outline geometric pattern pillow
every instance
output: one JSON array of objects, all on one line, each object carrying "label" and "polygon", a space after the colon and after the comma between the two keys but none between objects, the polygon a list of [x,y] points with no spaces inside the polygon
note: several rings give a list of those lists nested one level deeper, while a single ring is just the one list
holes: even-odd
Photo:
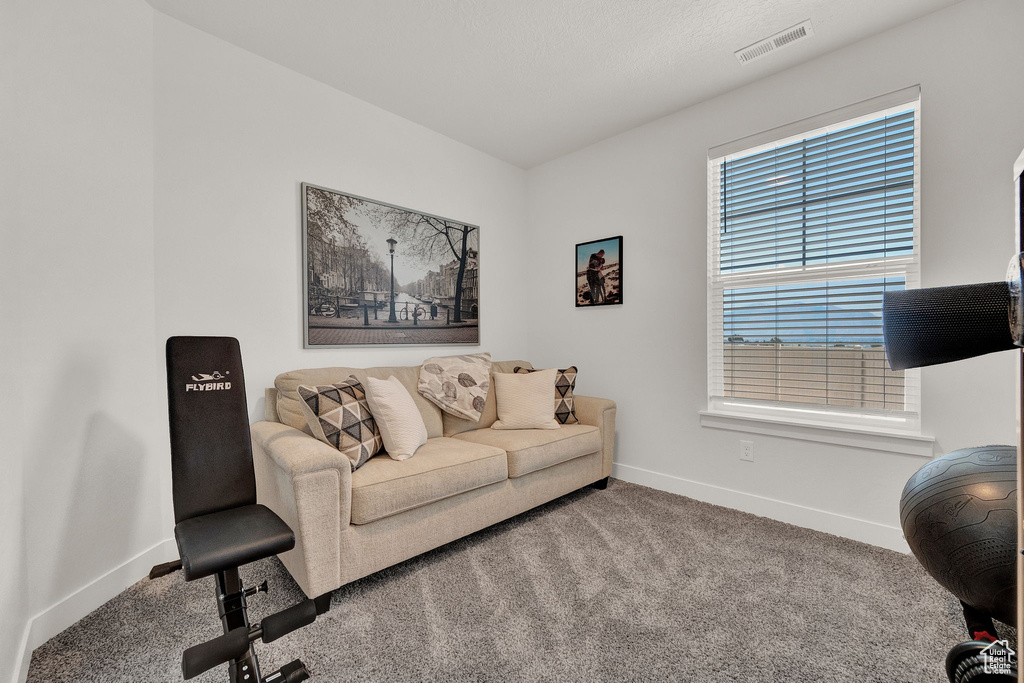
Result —
[{"label": "geometric pattern pillow", "polygon": [[316,438],[336,448],[350,459],[353,472],[382,448],[381,434],[370,411],[363,386],[353,375],[346,380],[333,385],[315,386],[302,385],[298,387],[302,410],[313,434]]},{"label": "geometric pattern pillow", "polygon": [[[561,424],[578,424],[580,420],[576,417],[573,390],[574,392],[578,369],[575,365],[565,369],[558,369],[556,373],[555,392],[554,400],[555,404],[555,418]],[[522,374],[535,372],[536,369],[525,368],[517,365],[512,372]]]}]

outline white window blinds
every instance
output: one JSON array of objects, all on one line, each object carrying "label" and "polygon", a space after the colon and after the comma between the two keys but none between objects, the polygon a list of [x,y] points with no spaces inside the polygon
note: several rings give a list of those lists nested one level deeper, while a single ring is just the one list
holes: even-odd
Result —
[{"label": "white window blinds", "polygon": [[881,309],[883,292],[918,285],[918,188],[919,110],[916,88],[909,100],[852,117],[849,111],[832,113],[832,122],[709,159],[709,389],[711,410],[776,415],[795,419],[914,429],[918,423],[918,374],[888,370],[883,344]]}]

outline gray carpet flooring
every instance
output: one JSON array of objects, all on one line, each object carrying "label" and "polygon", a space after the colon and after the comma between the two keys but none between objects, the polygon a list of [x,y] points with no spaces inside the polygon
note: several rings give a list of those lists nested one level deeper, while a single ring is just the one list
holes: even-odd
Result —
[{"label": "gray carpet flooring", "polygon": [[[318,681],[465,681],[942,682],[945,652],[966,636],[957,603],[928,577],[912,557],[613,479],[607,491],[586,489],[335,591],[332,610],[310,626],[258,649],[266,673],[300,656]],[[153,581],[144,579],[35,651],[28,679],[32,683],[74,681],[179,681],[181,650],[218,634],[212,578],[186,584],[180,572]],[[301,592],[276,558],[256,563],[242,572],[247,584],[269,579],[272,592],[250,600],[254,620],[301,599]],[[203,683],[228,680],[223,667],[195,679]]]}]

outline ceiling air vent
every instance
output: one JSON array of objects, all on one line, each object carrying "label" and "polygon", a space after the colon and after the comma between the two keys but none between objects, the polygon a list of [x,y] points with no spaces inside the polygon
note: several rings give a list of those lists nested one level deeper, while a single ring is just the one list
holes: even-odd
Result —
[{"label": "ceiling air vent", "polygon": [[808,20],[735,52],[736,56],[740,63],[745,64],[765,56],[780,49],[813,35],[812,23]]}]

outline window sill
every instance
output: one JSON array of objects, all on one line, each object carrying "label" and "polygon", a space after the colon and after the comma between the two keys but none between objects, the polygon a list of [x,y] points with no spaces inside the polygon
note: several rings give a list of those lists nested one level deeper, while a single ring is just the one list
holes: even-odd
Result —
[{"label": "window sill", "polygon": [[700,411],[700,422],[702,427],[758,434],[809,441],[931,458],[934,456],[934,437],[876,430],[865,430],[848,427],[816,425],[776,418],[769,418],[719,412]]}]

